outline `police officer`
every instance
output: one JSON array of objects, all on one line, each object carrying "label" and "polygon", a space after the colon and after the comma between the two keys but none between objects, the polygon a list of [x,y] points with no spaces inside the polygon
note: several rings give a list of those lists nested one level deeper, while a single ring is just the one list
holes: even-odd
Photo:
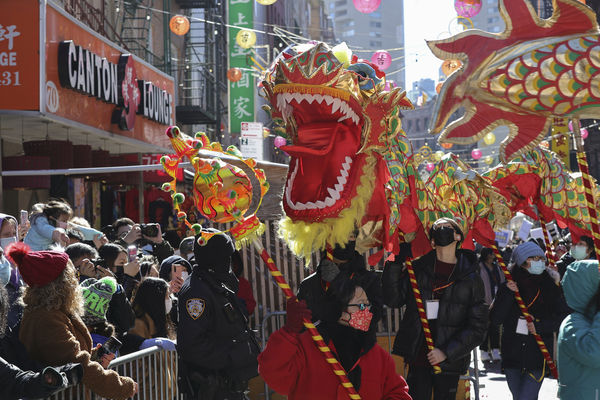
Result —
[{"label": "police officer", "polygon": [[247,321],[236,295],[237,287],[237,280],[230,269],[230,259],[235,249],[232,239],[226,234],[213,228],[203,228],[202,232],[195,237],[194,250],[196,264],[192,273],[184,283],[179,293],[179,323],[177,333],[179,367],[179,383],[180,391],[186,394],[186,399],[214,400],[237,400],[246,399],[245,394],[248,379],[257,376],[257,357],[260,350],[254,335],[247,327]]}]

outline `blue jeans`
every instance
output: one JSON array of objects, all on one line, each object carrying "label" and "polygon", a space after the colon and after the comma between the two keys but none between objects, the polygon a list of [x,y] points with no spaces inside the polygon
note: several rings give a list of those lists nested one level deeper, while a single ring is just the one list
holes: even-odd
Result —
[{"label": "blue jeans", "polygon": [[506,379],[514,400],[537,400],[539,391],[541,387],[543,379],[541,370],[529,371],[524,372],[519,369],[506,368],[505,371]]}]

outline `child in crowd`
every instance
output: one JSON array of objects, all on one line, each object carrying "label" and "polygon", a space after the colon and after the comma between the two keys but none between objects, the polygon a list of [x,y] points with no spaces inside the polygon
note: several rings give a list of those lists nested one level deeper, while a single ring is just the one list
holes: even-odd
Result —
[{"label": "child in crowd", "polygon": [[56,243],[62,247],[66,247],[69,243],[69,239],[66,233],[68,225],[68,221],[72,216],[72,209],[66,202],[52,200],[41,205],[36,205],[30,219],[31,227],[23,241],[30,247],[32,251],[48,250],[52,244]]}]

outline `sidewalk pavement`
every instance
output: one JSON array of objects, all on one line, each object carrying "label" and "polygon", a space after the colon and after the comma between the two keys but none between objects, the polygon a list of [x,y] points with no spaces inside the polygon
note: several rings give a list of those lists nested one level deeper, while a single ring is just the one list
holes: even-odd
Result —
[{"label": "sidewalk pavement", "polygon": [[[500,369],[500,362],[486,362],[485,364],[479,361],[479,382],[481,386],[479,400],[510,400],[512,397],[505,378]],[[546,377],[543,382],[539,394],[538,399],[543,400],[558,400],[557,394],[558,384],[556,380],[551,378]],[[473,389],[471,395],[473,400],[475,398]]]}]

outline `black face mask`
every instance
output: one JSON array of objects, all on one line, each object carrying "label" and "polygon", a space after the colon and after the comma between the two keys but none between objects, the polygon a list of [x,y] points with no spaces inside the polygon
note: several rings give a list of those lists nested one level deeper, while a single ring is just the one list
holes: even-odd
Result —
[{"label": "black face mask", "polygon": [[439,227],[434,230],[433,234],[433,238],[435,245],[443,247],[447,246],[455,242],[454,234],[455,236],[455,230],[451,227]]}]

